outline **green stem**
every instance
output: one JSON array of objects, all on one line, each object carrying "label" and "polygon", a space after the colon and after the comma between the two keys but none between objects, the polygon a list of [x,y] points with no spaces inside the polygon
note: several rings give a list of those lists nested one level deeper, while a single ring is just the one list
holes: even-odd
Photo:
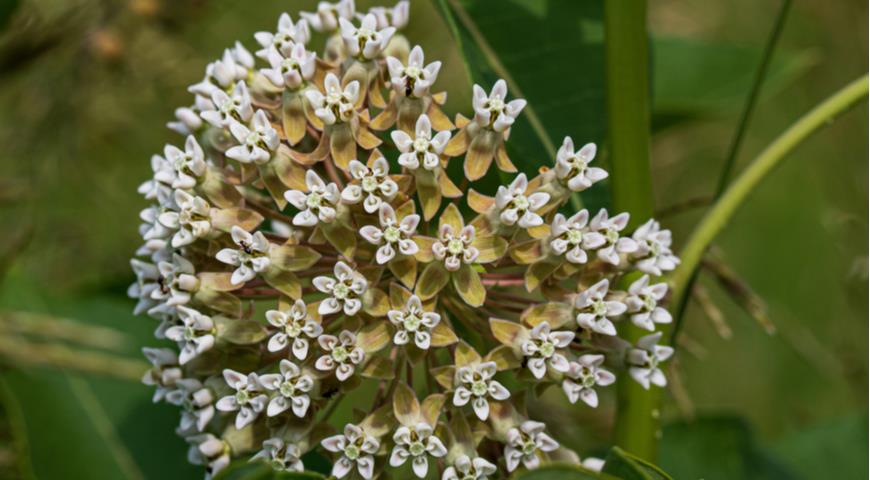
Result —
[{"label": "green stem", "polygon": [[720,233],[749,194],[790,152],[817,130],[831,122],[835,118],[848,110],[868,94],[868,76],[864,75],[850,83],[800,118],[757,156],[750,165],[732,184],[696,227],[681,254],[681,264],[673,273],[670,279],[672,287],[672,305],[679,305],[687,292],[686,288],[690,279],[700,262],[704,253],[715,237]]},{"label": "green stem", "polygon": [[[608,135],[614,210],[618,212],[625,211],[631,213],[631,225],[636,226],[653,215],[653,198],[650,159],[650,141],[649,58],[645,0],[606,0],[605,5],[605,56],[606,60]],[[644,390],[627,375],[620,375],[617,387],[618,401],[614,444],[644,459],[652,459],[655,455],[655,433],[658,428],[658,421],[651,413],[658,400],[658,392]],[[644,333],[632,324],[628,323],[621,328],[621,336],[632,343]]]}]

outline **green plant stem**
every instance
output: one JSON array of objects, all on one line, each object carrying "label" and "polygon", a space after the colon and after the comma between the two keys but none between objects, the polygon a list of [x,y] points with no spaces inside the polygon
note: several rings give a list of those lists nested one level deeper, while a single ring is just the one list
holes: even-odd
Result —
[{"label": "green plant stem", "polygon": [[790,152],[817,130],[826,125],[867,96],[868,90],[868,76],[864,75],[850,83],[800,118],[758,155],[749,166],[732,184],[696,227],[680,255],[682,264],[672,273],[670,280],[672,287],[672,305],[679,305],[687,293],[686,288],[693,273],[698,266],[706,250],[716,236],[720,233],[749,194]]},{"label": "green plant stem", "polygon": [[71,348],[61,344],[51,343],[32,343],[23,338],[6,334],[0,337],[0,361],[6,361],[17,367],[45,367],[68,371],[73,371],[97,375],[109,376],[130,381],[140,381],[143,373],[147,371],[150,365],[142,361],[109,354]]},{"label": "green plant stem", "polygon": [[[650,100],[648,36],[646,26],[646,2],[642,0],[606,0],[605,5],[605,38],[607,123],[614,210],[630,212],[632,227],[640,224],[654,214],[650,159]],[[639,457],[651,460],[655,455],[655,434],[658,428],[657,418],[651,415],[659,393],[645,391],[627,375],[620,375],[617,387],[618,401],[614,443]],[[621,327],[621,336],[632,343],[642,335],[642,331],[629,322]]]}]

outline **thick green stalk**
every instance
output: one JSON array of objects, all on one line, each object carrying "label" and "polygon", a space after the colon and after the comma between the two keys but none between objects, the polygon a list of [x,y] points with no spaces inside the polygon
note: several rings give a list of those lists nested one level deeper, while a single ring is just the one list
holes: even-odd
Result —
[{"label": "thick green stalk", "polygon": [[[653,215],[653,202],[650,159],[650,99],[648,35],[646,27],[646,0],[606,0],[605,5],[605,46],[607,93],[608,139],[614,212],[630,212],[632,225],[636,226]],[[658,428],[657,416],[651,413],[658,402],[658,392],[644,390],[627,375],[621,375],[618,384],[618,403],[614,444],[644,459],[652,460],[655,455],[655,435]],[[642,335],[642,331],[630,323],[623,326],[622,337],[633,342]]]},{"label": "thick green stalk", "polygon": [[868,78],[865,74],[847,85],[799,119],[776,139],[755,158],[750,165],[731,185],[696,227],[680,255],[682,264],[672,273],[671,280],[673,296],[671,305],[679,305],[687,293],[686,288],[693,272],[700,262],[706,250],[713,240],[723,229],[743,202],[759,183],[795,148],[813,133],[853,106],[868,95]]}]

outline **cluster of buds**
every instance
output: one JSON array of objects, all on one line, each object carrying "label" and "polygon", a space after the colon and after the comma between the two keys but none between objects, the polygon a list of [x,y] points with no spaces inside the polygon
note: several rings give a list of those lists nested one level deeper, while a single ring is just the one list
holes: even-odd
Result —
[{"label": "cluster of buds", "polygon": [[[432,92],[440,67],[398,32],[408,23],[408,2],[359,14],[351,0],[319,4],[317,12],[281,16],[275,32],[257,32],[255,54],[238,42],[207,68],[204,80],[189,88],[196,98],[168,126],[184,135],[183,148],[170,145],[151,159],[154,175],[139,190],[152,204],[141,213],[143,244],[131,262],[137,279],[128,292],[139,301],[135,309],[158,320],[155,336],[167,344],[144,352],[153,365],[143,380],[157,389],[153,400],[170,402],[183,410],[177,433],[191,444],[190,458],[207,466],[207,479],[237,458],[265,461],[278,470],[303,471],[307,453],[331,457],[333,477],[425,477],[435,468],[443,479],[499,477],[553,461],[580,462],[580,457],[551,437],[545,424],[529,417],[525,400],[555,385],[572,402],[597,407],[600,393],[622,371],[645,387],[666,385],[661,365],[673,352],[658,343],[657,325],[672,321],[662,304],[668,287],[654,279],[680,262],[670,251],[671,235],[652,220],[628,234],[628,214],[565,212],[570,197],[608,176],[592,164],[597,149],[590,143],[575,151],[571,138],[566,138],[552,165],[531,179],[516,169],[504,145],[526,102],[510,98],[506,81],[498,80],[489,92],[475,84],[472,115],[449,118],[441,109],[447,94]],[[337,425],[331,417],[340,403],[357,392],[373,392],[350,424]],[[477,181],[492,172],[494,167],[514,179],[487,195]],[[638,327],[651,332],[634,345],[618,338],[621,330]],[[462,158],[465,179],[451,179],[446,166]],[[328,35],[320,55],[311,50],[312,31]]]}]

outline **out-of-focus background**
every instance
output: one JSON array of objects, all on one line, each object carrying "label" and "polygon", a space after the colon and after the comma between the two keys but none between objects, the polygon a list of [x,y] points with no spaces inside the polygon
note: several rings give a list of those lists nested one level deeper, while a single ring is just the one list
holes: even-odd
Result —
[{"label": "out-of-focus background", "polygon": [[[126,366],[88,357],[104,375],[65,374],[33,363],[63,364],[70,350],[45,344],[47,338],[115,357],[138,359],[138,350],[149,342],[153,320],[133,317],[125,289],[133,280],[128,261],[139,242],[137,212],[146,205],[135,189],[150,174],[149,157],[182,138],[164,127],[176,107],[191,103],[185,87],[201,79],[205,65],[237,39],[252,47],[254,31],[274,29],[279,13],[313,9],[315,1],[126,0],[0,0],[0,417],[0,478],[195,478],[199,471],[185,465],[185,444],[172,435],[177,409],[150,405],[150,389],[123,378]],[[710,274],[702,274],[702,303],[691,302],[665,409],[661,464],[677,478],[867,478],[868,340],[868,113],[866,101],[806,142],[757,190],[716,243],[718,260],[754,291],[754,297],[734,297]],[[781,3],[777,1],[658,0],[650,3],[649,22],[652,38],[655,197],[664,225],[674,230],[677,250],[702,213],[705,200],[714,189],[752,77]],[[737,165],[738,170],[797,117],[838,88],[868,71],[867,2],[796,0],[791,9]],[[603,86],[600,2],[590,2],[585,17],[559,16],[573,1],[463,2],[487,39],[522,84],[557,75],[578,85],[571,94],[583,100]],[[470,85],[454,38],[430,0],[412,0],[411,23],[405,34],[445,64],[437,85],[451,92],[447,107],[450,113],[470,111]],[[596,411],[568,407],[559,395],[546,395],[534,409],[585,455],[605,447],[613,416],[611,391]],[[587,49],[571,49],[545,68],[512,49],[497,19],[524,15],[544,32],[548,47],[582,38]],[[543,84],[525,90],[555,140],[569,133],[577,141],[604,141],[605,121],[580,124],[548,115],[561,100]],[[535,152],[538,162],[548,163],[555,152]],[[374,2],[357,0],[361,11]]]}]

